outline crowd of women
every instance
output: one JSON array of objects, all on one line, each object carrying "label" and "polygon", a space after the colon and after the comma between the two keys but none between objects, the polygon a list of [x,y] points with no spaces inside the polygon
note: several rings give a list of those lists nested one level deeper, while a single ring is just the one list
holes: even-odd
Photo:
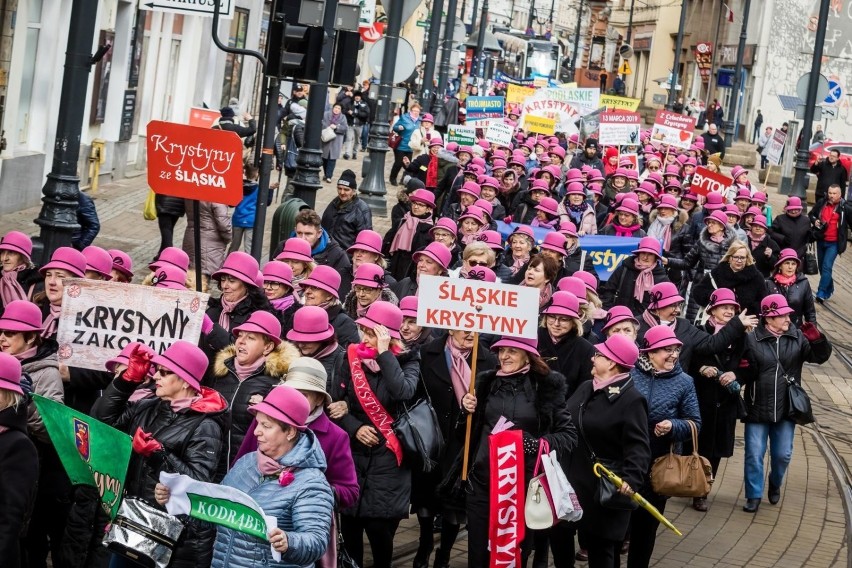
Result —
[{"label": "crowd of women", "polygon": [[[91,487],[71,486],[29,395],[34,392],[89,414],[134,437],[125,494],[164,506],[170,499],[169,488],[156,482],[164,470],[236,488],[253,497],[278,524],[267,540],[188,518],[171,566],[336,566],[338,533],[356,564],[364,565],[366,537],[374,567],[391,567],[399,521],[416,514],[421,533],[413,568],[448,567],[461,526],[467,529],[468,565],[488,566],[491,468],[488,439],[497,426],[522,431],[525,479],[531,479],[542,440],[555,452],[585,511],[581,520],[527,533],[521,551],[536,566],[573,566],[577,558],[594,567],[617,567],[624,553],[629,567],[649,566],[659,522],[643,509],[600,501],[592,465],[603,461],[624,479],[622,497],[637,491],[664,513],[667,498],[654,492],[648,476],[653,460],[691,441],[691,424],[698,428],[698,451],[718,471],[721,460],[733,454],[737,418],[745,421],[745,512],[756,513],[765,494],[770,504],[778,504],[792,453],[795,424],[787,418],[787,381],[800,382],[803,364],[826,362],[832,347],[817,327],[812,291],[801,271],[808,227],[795,196],[774,220],[764,193],[751,187],[745,169],[734,171],[734,187],[702,198],[688,190],[692,172],[707,161],[699,140],[687,150],[641,146],[638,165],[589,138],[580,150],[576,138],[517,135],[512,148],[447,145],[413,107],[409,118],[429,145],[413,169],[387,235],[363,229],[344,257],[329,265],[330,238],[308,212],[300,214],[293,237],[280,244],[276,258],[262,266],[248,254],[232,251],[211,275],[219,289],[208,305],[198,345],[179,340],[161,353],[130,343],[98,372],[59,364],[55,339],[65,283],[69,277],[130,282],[134,275],[130,256],[118,250],[58,248],[43,266],[34,267],[30,237],[11,231],[0,242],[0,352],[0,515],[4,524],[0,552],[6,566],[42,567],[50,554],[53,566],[126,566],[124,558],[109,558],[101,545],[107,520]],[[524,339],[418,326],[418,279],[425,274],[535,287],[540,301],[538,339]],[[390,423],[411,400],[430,399],[446,444],[430,472],[404,458]],[[633,252],[601,283],[579,237],[595,234],[634,239]],[[144,284],[173,289],[188,287],[190,257],[170,246],[151,265]],[[472,416],[468,471],[461,472],[467,417]],[[513,221],[509,235],[496,231],[496,220]],[[692,500],[695,510],[707,511],[707,495]],[[763,463],[769,443],[768,488]]]}]

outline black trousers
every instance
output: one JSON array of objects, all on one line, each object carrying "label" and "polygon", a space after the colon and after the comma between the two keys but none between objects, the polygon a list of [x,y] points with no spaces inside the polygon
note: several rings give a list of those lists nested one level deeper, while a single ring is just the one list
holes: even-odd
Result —
[{"label": "black trousers", "polygon": [[372,566],[376,568],[390,568],[392,563],[394,537],[399,524],[399,519],[383,519],[354,517],[343,515],[341,519],[341,532],[345,543],[346,549],[358,566],[363,566],[364,545],[362,536],[366,533],[370,546],[373,558]]},{"label": "black trousers", "polygon": [[[489,517],[489,490],[487,486],[478,484],[472,484],[472,492],[467,495],[468,564],[468,568],[488,568],[490,561],[490,555],[488,549]],[[525,538],[522,544],[522,566],[525,568],[533,547],[533,539],[534,531],[527,529]]]},{"label": "black trousers", "polygon": [[408,157],[409,159],[413,156],[411,151],[404,152],[398,150],[394,150],[394,162],[391,169],[390,174],[390,181],[396,181],[398,175],[401,169],[403,169],[403,157]]},{"label": "black trousers", "polygon": [[[629,536],[630,540],[627,568],[648,568],[655,544],[656,535],[660,522],[642,507],[632,511]],[[650,483],[646,483],[639,491],[647,500],[651,504],[657,508],[661,514],[664,513],[667,501],[666,497],[654,493],[650,487]]]},{"label": "black trousers", "polygon": [[175,226],[179,217],[177,216],[165,214],[158,214],[157,218],[161,239],[161,243],[159,251],[161,253],[165,248],[173,246],[173,235]]}]

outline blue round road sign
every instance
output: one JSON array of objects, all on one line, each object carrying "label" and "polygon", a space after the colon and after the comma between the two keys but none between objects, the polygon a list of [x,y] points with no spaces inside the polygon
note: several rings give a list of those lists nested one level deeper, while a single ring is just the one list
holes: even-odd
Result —
[{"label": "blue round road sign", "polygon": [[842,88],[838,82],[834,80],[828,80],[829,88],[829,92],[824,101],[824,103],[829,104],[835,104],[839,103],[843,96],[843,92]]}]

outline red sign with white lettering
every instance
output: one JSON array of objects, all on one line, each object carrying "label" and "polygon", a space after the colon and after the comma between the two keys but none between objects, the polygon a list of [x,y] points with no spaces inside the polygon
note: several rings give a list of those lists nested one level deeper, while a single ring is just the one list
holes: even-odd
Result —
[{"label": "red sign with white lettering", "polygon": [[703,167],[697,167],[691,179],[691,190],[698,195],[705,196],[709,193],[713,192],[718,193],[723,193],[727,188],[733,184],[733,179],[722,174],[713,172]]},{"label": "red sign with white lettering", "polygon": [[160,121],[151,121],[147,127],[148,184],[155,193],[196,200],[227,204],[233,206],[238,204],[243,196],[242,141],[236,133],[222,130],[202,128]]}]

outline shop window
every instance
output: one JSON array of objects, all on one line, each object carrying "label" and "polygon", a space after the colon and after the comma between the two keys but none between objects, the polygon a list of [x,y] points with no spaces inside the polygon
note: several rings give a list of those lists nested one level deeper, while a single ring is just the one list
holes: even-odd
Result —
[{"label": "shop window", "polygon": [[[239,98],[244,56],[226,53],[221,103],[221,107],[227,106],[231,98]],[[228,40],[228,47],[245,48],[247,31],[249,20],[249,10],[236,8],[231,24]]]}]

